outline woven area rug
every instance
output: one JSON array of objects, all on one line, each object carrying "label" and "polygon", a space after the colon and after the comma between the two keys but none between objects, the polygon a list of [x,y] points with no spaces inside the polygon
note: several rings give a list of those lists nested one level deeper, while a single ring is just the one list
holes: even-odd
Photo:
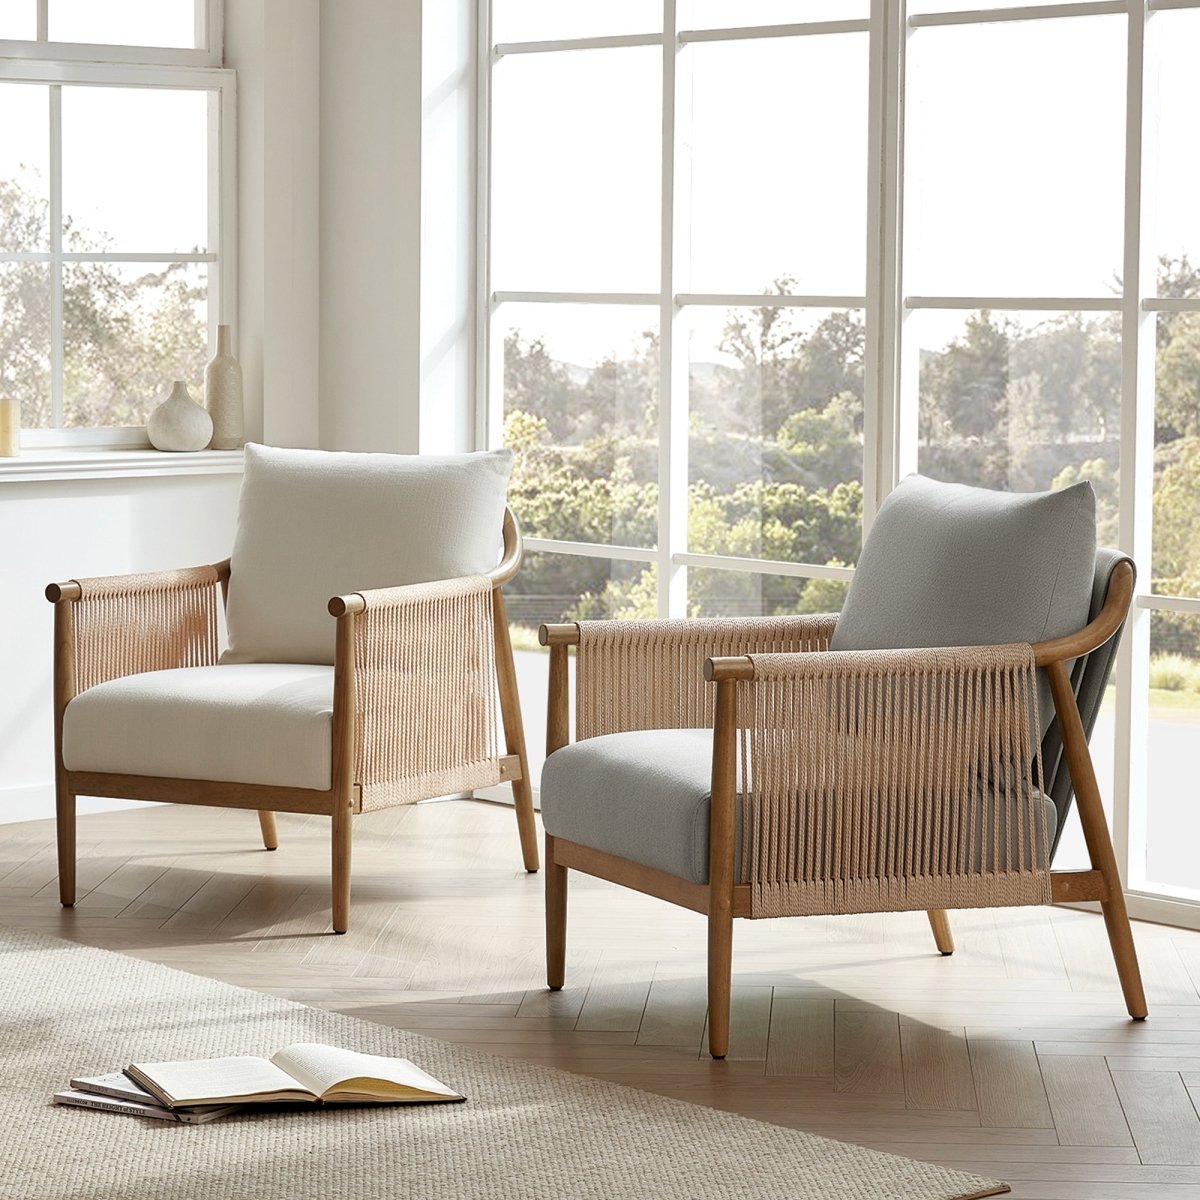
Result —
[{"label": "woven area rug", "polygon": [[[0,1196],[14,1200],[393,1200],[489,1200],[547,1196],[775,1200],[964,1200],[1007,1192],[1001,1183],[518,1061],[499,1058],[54,938],[0,928]],[[48,1097],[74,1074],[110,1071],[133,1062],[246,1053],[268,1055],[294,1041],[322,1041],[372,1053],[408,1057],[469,1097],[466,1104],[254,1113],[198,1127],[53,1106]]]}]

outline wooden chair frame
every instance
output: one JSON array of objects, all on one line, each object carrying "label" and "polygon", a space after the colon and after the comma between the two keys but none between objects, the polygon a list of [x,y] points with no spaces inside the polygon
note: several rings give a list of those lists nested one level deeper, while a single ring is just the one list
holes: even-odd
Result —
[{"label": "wooden chair frame", "polygon": [[[332,926],[335,933],[347,932],[351,887],[351,817],[362,811],[362,789],[355,777],[355,728],[356,714],[355,649],[356,621],[367,605],[360,594],[332,597],[327,608],[336,622],[332,724],[332,783],[328,791],[233,782],[66,770],[62,753],[63,716],[76,691],[76,635],[73,604],[81,599],[81,584],[74,580],[48,585],[45,596],[54,604],[54,664],[53,673],[57,843],[60,901],[67,908],[76,900],[76,796],[82,795],[257,810],[265,849],[277,849],[276,811],[328,815],[331,819]],[[490,581],[496,668],[501,717],[507,753],[500,760],[501,781],[512,783],[524,869],[535,873],[539,868],[536,828],[513,655],[502,589],[517,573],[524,553],[519,524],[506,507],[503,526],[503,557],[486,577]],[[228,558],[213,567],[226,599],[231,570]]]},{"label": "wooden chair frame", "polygon": [[[547,834],[545,853],[547,975],[549,988],[559,990],[564,984],[568,869],[584,872],[704,914],[708,917],[709,1046],[713,1058],[723,1058],[727,1052],[731,987],[733,918],[751,916],[750,886],[735,884],[735,851],[737,771],[737,688],[754,686],[754,663],[750,657],[712,657],[705,665],[705,678],[716,685],[710,816],[709,883],[700,884]],[[1036,664],[1046,669],[1091,865],[1089,870],[1050,872],[1054,902],[1099,901],[1128,1012],[1136,1021],[1146,1018],[1147,1008],[1120,877],[1088,745],[1066,663],[1102,646],[1122,627],[1132,599],[1134,572],[1125,560],[1114,568],[1102,609],[1088,625],[1072,635],[1033,645]],[[539,640],[550,648],[547,756],[568,743],[568,648],[581,640],[578,623],[542,626]],[[946,911],[932,910],[928,914],[937,949],[948,956],[955,949]]]}]

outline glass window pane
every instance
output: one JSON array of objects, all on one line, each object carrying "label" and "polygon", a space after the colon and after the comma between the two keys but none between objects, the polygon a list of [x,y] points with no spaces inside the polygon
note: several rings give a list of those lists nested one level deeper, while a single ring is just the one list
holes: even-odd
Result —
[{"label": "glass window pane", "polygon": [[[1200,156],[1195,151],[1200,138],[1200,76],[1195,69],[1200,53],[1200,10],[1155,12],[1152,19],[1157,35],[1153,41],[1161,56],[1156,105],[1150,100],[1150,112],[1158,111],[1157,180],[1155,191],[1155,244],[1158,255],[1177,265],[1187,260],[1200,267]],[[1171,296],[1178,294],[1168,285],[1174,281],[1169,272],[1159,278],[1159,295]]]},{"label": "glass window pane", "polygon": [[560,0],[493,0],[492,17],[492,34],[494,42],[538,41],[629,34],[662,32],[662,0],[607,0],[602,4],[571,2]]},{"label": "glass window pane", "polygon": [[756,574],[709,568],[689,567],[687,577],[688,613],[690,617],[750,617],[841,612],[849,584],[843,581]]},{"label": "glass window pane", "polygon": [[[1157,339],[1152,559],[1152,591],[1200,598],[1200,440],[1200,313],[1160,313]],[[1172,285],[1175,290],[1200,298],[1200,268],[1183,267],[1190,279],[1177,279]]]},{"label": "glass window pane", "polygon": [[905,291],[910,295],[1047,296],[1106,296],[1115,293],[1122,264],[1124,173],[1125,16],[1097,17],[917,29],[910,37],[905,137],[907,158]]},{"label": "glass window pane", "polygon": [[680,0],[678,26],[683,29],[702,29],[779,24],[792,24],[836,20],[864,19],[870,16],[870,0]]},{"label": "glass window pane", "polygon": [[0,252],[49,251],[49,88],[43,85],[4,83],[0,85],[0,236]]},{"label": "glass window pane", "polygon": [[1119,315],[920,311],[907,317],[908,363],[920,363],[918,468],[921,472],[947,481],[1015,491],[1047,490],[1090,478],[1097,493],[1100,544],[1116,545],[1121,372]]},{"label": "glass window pane", "polygon": [[[1089,742],[1089,748],[1099,788],[1102,805],[1110,831],[1113,827],[1113,807],[1115,768],[1116,685],[1111,676]],[[1053,865],[1056,870],[1082,870],[1091,868],[1091,862],[1077,813],[1073,807],[1066,821],[1055,855]]]},{"label": "glass window pane", "polygon": [[35,40],[37,36],[37,13],[36,0],[0,0],[0,39],[27,40]]},{"label": "glass window pane", "polygon": [[492,287],[499,290],[658,291],[659,283],[661,135],[661,49],[653,47],[511,56],[499,62],[494,73],[493,106]]},{"label": "glass window pane", "polygon": [[1195,851],[1200,841],[1200,810],[1195,801],[1196,747],[1200,737],[1200,614],[1153,613],[1151,617],[1149,719],[1147,751],[1147,816],[1145,873],[1148,884],[1168,887],[1173,892],[1187,891],[1200,900],[1200,868]]},{"label": "glass window pane", "polygon": [[50,278],[48,264],[0,262],[0,394],[20,400],[22,428],[49,428],[53,423],[50,378]]},{"label": "glass window pane", "polygon": [[209,245],[209,92],[192,90],[64,86],[62,90],[64,249],[71,251],[148,251],[203,252]]},{"label": "glass window pane", "polygon": [[865,291],[868,59],[867,33],[694,44],[689,50],[692,57],[691,156],[683,166],[690,201],[691,291],[749,293],[782,290],[794,293],[862,295]]},{"label": "glass window pane", "polygon": [[862,314],[856,311],[814,310],[780,307],[722,309],[697,307],[689,310],[689,552],[820,564],[856,563],[861,539],[863,447],[863,372],[865,333]]},{"label": "glass window pane", "polygon": [[504,441],[516,454],[508,499],[528,536],[652,548],[657,537],[658,310],[636,306],[502,305],[492,331],[504,347]]},{"label": "glass window pane", "polygon": [[173,380],[185,380],[194,399],[202,400],[204,366],[208,357],[207,316],[207,264],[105,263],[69,263],[64,266],[64,394],[65,424],[69,427],[135,426],[144,424],[150,412],[168,393]]},{"label": "glass window pane", "polygon": [[204,0],[53,0],[49,0],[49,38],[53,41],[139,46],[193,48],[197,46],[197,8]]}]

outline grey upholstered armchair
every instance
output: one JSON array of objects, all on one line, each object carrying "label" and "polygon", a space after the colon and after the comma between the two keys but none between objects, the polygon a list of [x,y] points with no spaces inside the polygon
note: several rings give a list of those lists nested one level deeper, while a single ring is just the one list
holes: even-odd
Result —
[{"label": "grey upholstered armchair", "polygon": [[[1121,885],[1087,745],[1133,592],[1134,564],[1120,553],[1095,548],[1094,494],[1087,483],[1057,493],[1005,494],[909,477],[892,493],[877,515],[841,614],[737,620],[595,622],[543,627],[542,640],[551,647],[548,756],[541,780],[546,856],[548,983],[554,989],[564,982],[567,870],[581,870],[704,913],[708,916],[709,1036],[712,1056],[724,1057],[728,1040],[733,917],[765,917],[926,909],[940,951],[953,951],[947,908],[1100,900],[1129,1013],[1140,1020],[1146,1008]],[[1093,867],[1087,871],[1051,872],[1050,862],[1075,794]],[[577,646],[577,742],[568,746],[566,654]]]}]

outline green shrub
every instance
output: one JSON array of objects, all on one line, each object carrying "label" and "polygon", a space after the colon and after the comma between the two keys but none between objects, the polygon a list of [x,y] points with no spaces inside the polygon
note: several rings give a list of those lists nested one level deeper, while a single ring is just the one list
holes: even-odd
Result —
[{"label": "green shrub", "polygon": [[1169,653],[1155,656],[1151,659],[1149,669],[1150,688],[1176,692],[1190,691],[1200,693],[1200,661],[1190,659],[1179,654]]}]

